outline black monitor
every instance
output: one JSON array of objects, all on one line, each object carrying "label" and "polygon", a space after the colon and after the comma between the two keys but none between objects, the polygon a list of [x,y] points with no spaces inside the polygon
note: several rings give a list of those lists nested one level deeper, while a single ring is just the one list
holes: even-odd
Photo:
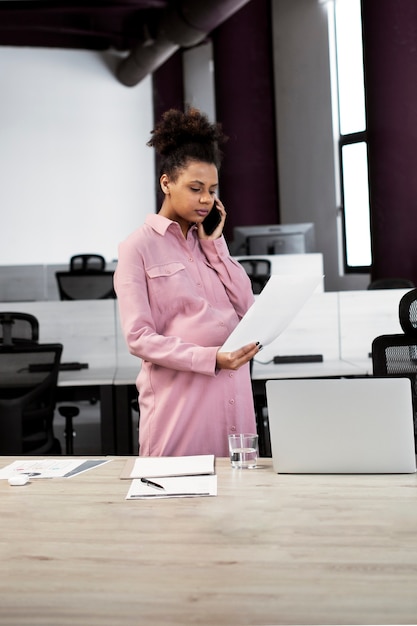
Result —
[{"label": "black monitor", "polygon": [[231,252],[234,256],[246,255],[298,254],[316,252],[314,225],[313,223],[299,223],[297,224],[284,224],[252,226],[241,226],[235,227],[233,231],[234,239],[230,246]]}]

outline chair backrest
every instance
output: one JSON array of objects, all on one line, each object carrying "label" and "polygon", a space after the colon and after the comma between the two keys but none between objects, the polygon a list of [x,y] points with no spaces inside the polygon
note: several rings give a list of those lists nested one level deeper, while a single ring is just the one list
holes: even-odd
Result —
[{"label": "chair backrest", "polygon": [[63,348],[62,344],[23,344],[0,347],[0,454],[60,454],[60,446],[53,433],[53,422],[56,400],[56,393],[60,361]]},{"label": "chair backrest", "polygon": [[31,314],[18,312],[2,312],[0,314],[0,345],[10,345],[23,342],[37,342],[39,338],[39,323],[36,317]]},{"label": "chair backrest", "polygon": [[406,293],[401,299],[399,305],[399,316],[400,324],[404,333],[417,336],[417,289],[413,289]]},{"label": "chair backrest", "polygon": [[239,263],[243,266],[251,281],[253,293],[258,294],[262,291],[271,274],[271,263],[268,259],[264,259],[252,257],[252,258],[239,259]]},{"label": "chair backrest", "polygon": [[113,283],[114,271],[98,271],[90,270],[85,272],[75,271],[62,271],[56,272],[56,278],[58,286],[59,294],[61,300],[87,300],[116,298]]},{"label": "chair backrest", "polygon": [[70,271],[87,271],[89,270],[104,271],[106,266],[106,262],[104,257],[99,254],[78,254],[72,256],[70,260]]},{"label": "chair backrest", "polygon": [[382,335],[375,338],[372,343],[372,359],[374,376],[402,376],[407,377],[411,380],[415,421],[415,434],[417,443],[417,289],[413,289],[402,297],[399,304],[399,318],[404,334],[396,334]]},{"label": "chair backrest", "polygon": [[368,284],[367,290],[380,289],[405,289],[409,288],[411,289],[415,287],[414,281],[404,278],[383,278],[381,279],[377,279]]}]

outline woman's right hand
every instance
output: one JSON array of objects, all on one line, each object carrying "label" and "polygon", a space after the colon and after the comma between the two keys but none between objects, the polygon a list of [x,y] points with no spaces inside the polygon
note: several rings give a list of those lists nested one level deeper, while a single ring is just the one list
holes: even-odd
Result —
[{"label": "woman's right hand", "polygon": [[216,361],[216,365],[218,369],[238,370],[242,366],[248,362],[258,353],[262,347],[259,342],[248,344],[237,350],[232,352],[217,352]]}]

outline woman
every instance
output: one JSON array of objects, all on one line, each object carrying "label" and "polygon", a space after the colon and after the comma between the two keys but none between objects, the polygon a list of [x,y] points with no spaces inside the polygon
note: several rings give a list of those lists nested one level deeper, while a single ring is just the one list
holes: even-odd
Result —
[{"label": "woman", "polygon": [[[155,148],[161,158],[160,185],[164,198],[158,214],[148,215],[144,225],[132,233],[120,246],[115,282],[122,327],[130,352],[143,360],[137,383],[140,410],[139,451],[142,456],[171,456],[201,454],[228,456],[228,434],[236,432],[256,432],[249,364],[259,348],[255,342],[232,353],[218,350],[254,301],[250,281],[241,265],[231,258],[222,233],[226,217],[225,207],[217,197],[218,173],[222,154],[218,145],[226,140],[219,125],[210,123],[205,115],[190,107],[186,113],[174,110],[167,111],[153,131],[148,145]],[[204,221],[211,211],[217,211],[218,222],[213,231],[204,229]]]}]

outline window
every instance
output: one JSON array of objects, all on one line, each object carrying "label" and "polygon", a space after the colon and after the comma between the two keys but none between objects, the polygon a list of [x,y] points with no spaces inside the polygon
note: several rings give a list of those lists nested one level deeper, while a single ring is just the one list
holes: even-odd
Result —
[{"label": "window", "polygon": [[338,166],[340,170],[340,201],[344,247],[344,268],[346,272],[368,271],[372,262],[371,245],[366,120],[363,57],[361,7],[360,0],[330,0],[327,4],[329,24],[329,35],[332,70],[332,84],[334,123]]}]

